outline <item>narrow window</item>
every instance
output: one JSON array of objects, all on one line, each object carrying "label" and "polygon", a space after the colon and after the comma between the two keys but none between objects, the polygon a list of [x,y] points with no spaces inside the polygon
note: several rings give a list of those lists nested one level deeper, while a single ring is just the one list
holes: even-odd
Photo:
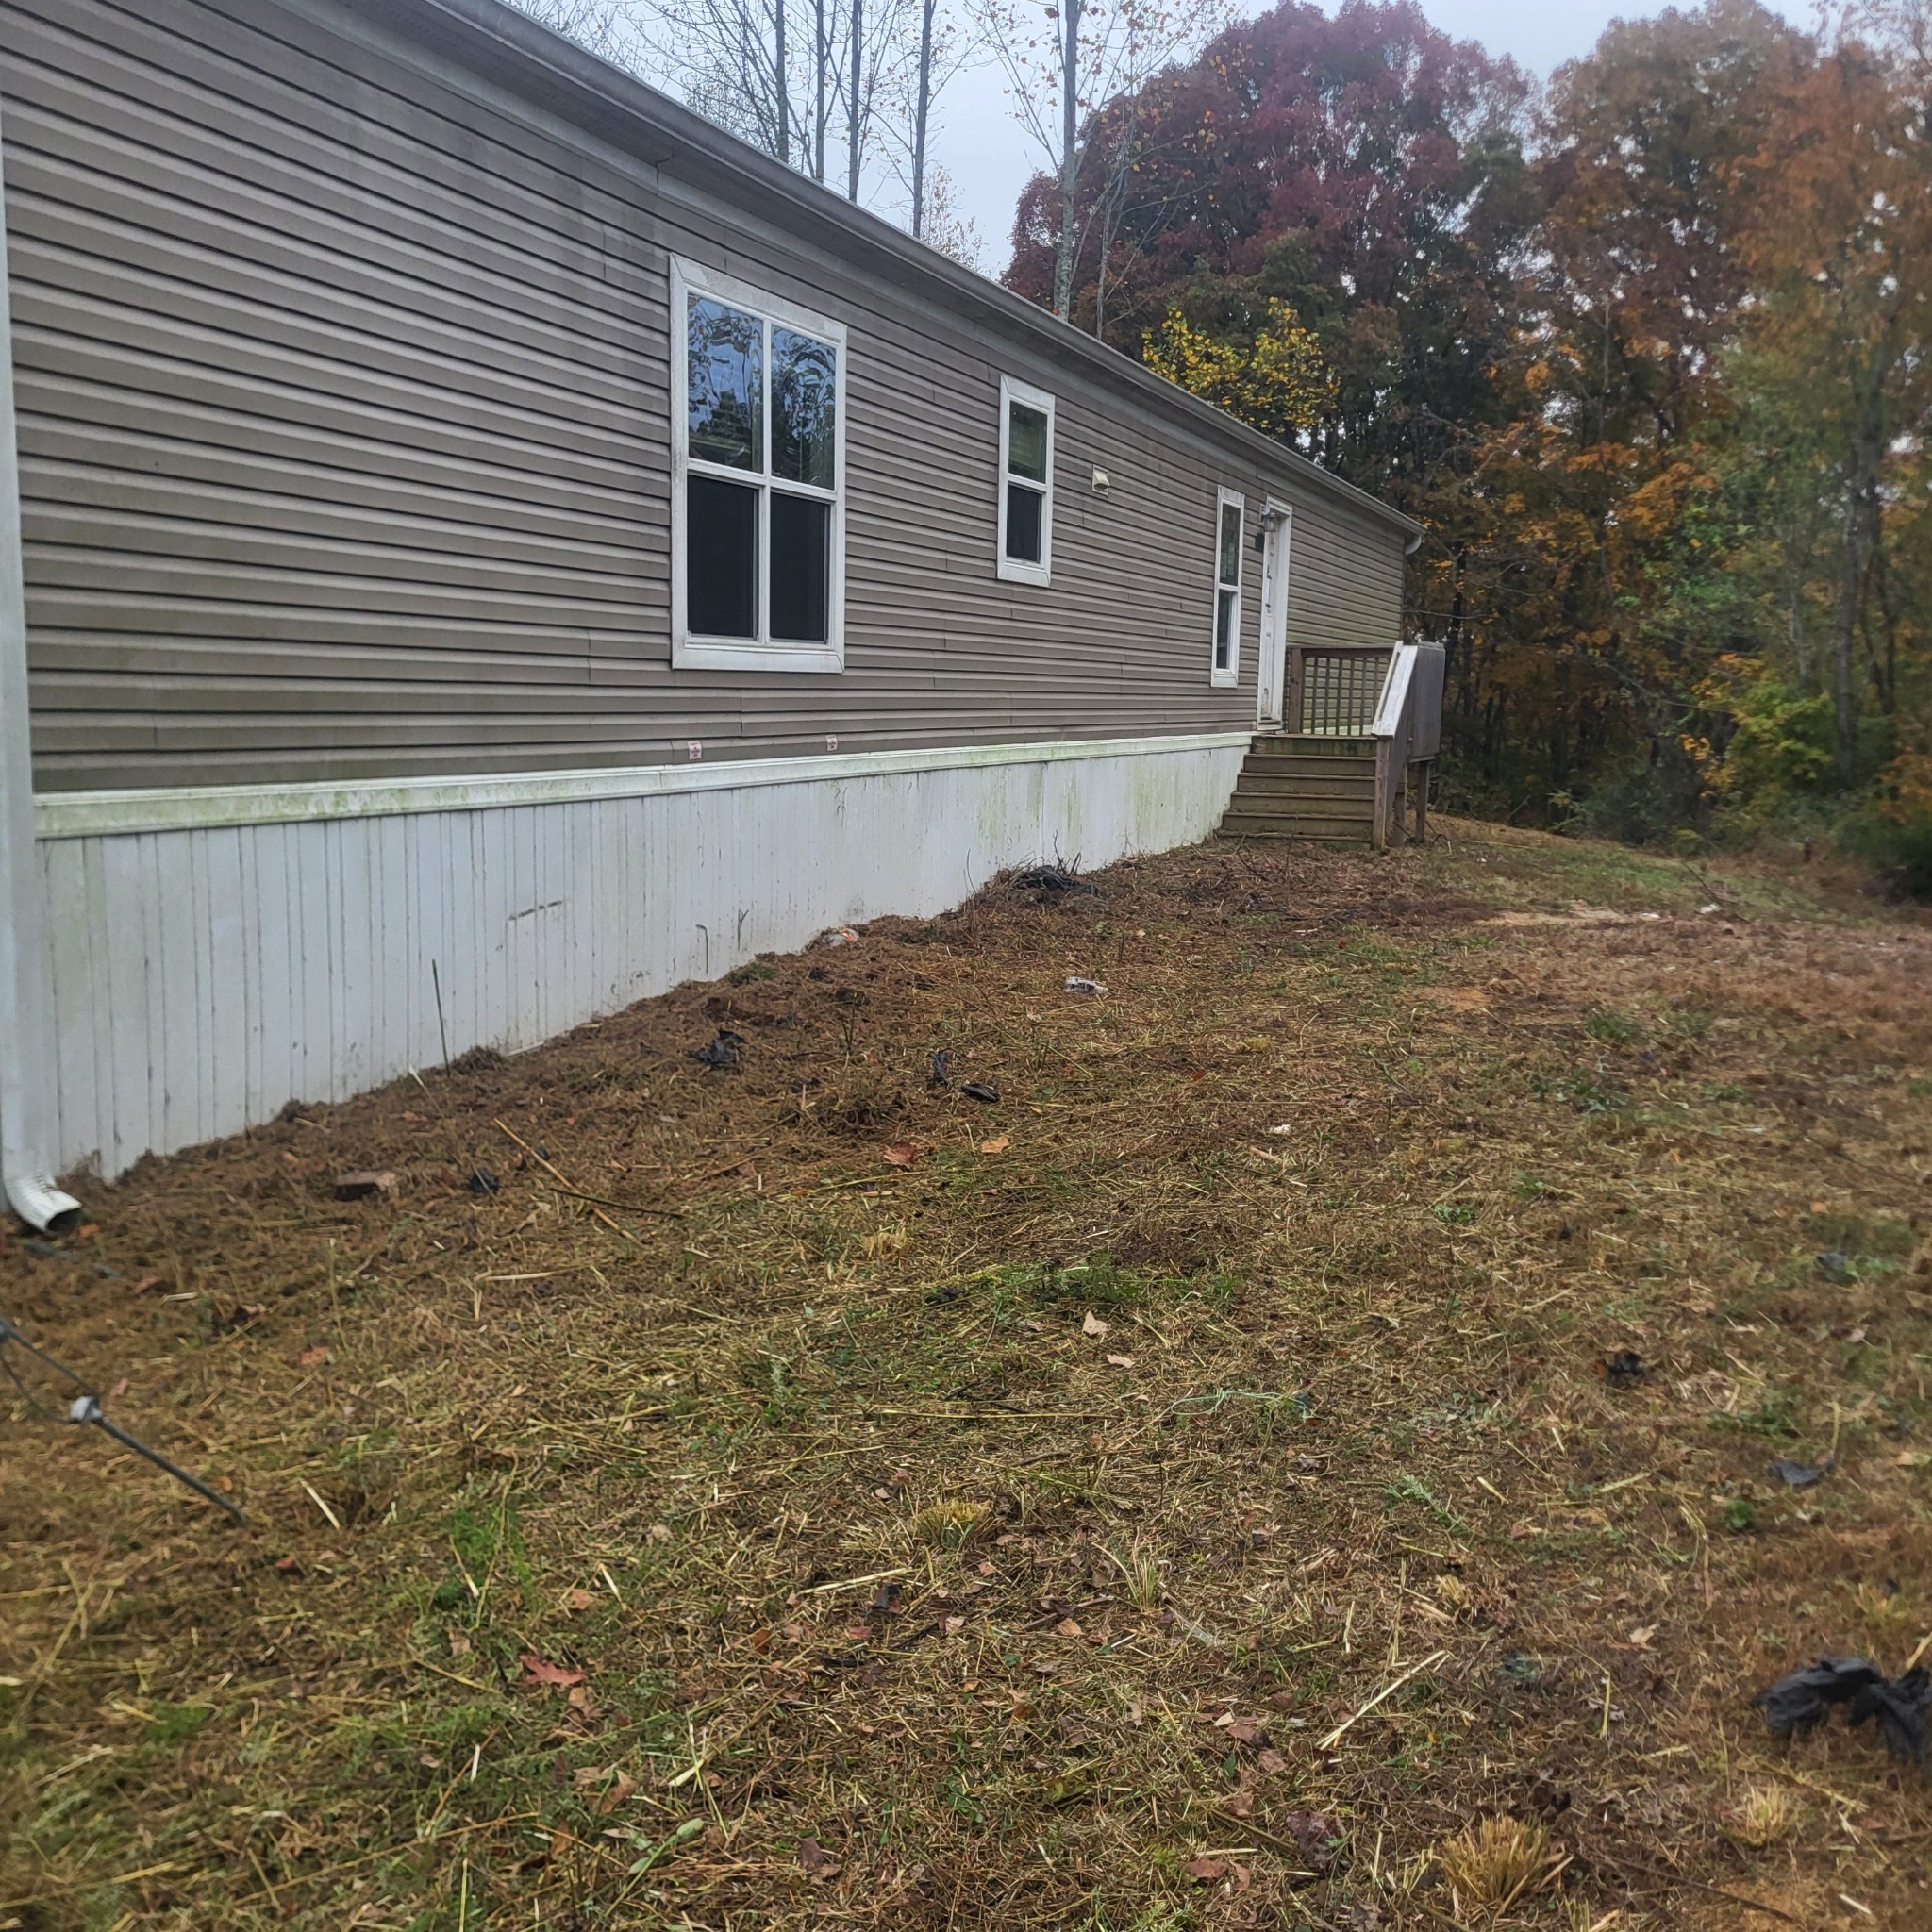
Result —
[{"label": "narrow window", "polygon": [[1000,487],[997,571],[999,578],[1047,586],[1051,579],[1055,404],[1051,395],[1002,377],[999,451]]},{"label": "narrow window", "polygon": [[1224,490],[1218,493],[1212,644],[1210,683],[1219,687],[1232,687],[1238,680],[1241,627],[1241,576],[1243,558],[1244,499],[1241,494]]},{"label": "narrow window", "polygon": [[673,663],[683,667],[833,671],[842,668],[844,327],[694,265],[674,261],[671,272],[674,458],[673,549]]}]

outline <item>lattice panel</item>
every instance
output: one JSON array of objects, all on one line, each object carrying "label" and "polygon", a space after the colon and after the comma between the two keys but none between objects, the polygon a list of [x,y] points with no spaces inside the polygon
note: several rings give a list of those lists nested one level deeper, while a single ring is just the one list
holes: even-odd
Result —
[{"label": "lattice panel", "polygon": [[1373,722],[1389,659],[1386,653],[1329,654],[1310,651],[1304,653],[1300,732],[1311,735],[1360,736],[1366,734]]}]

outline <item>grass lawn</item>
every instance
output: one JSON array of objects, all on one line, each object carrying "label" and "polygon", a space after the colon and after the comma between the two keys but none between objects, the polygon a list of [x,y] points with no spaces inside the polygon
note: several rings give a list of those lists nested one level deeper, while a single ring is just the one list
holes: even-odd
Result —
[{"label": "grass lawn", "polygon": [[[0,1309],[101,1388],[113,1416],[233,1493],[246,1530],[104,1440],[0,1407],[0,1928],[1002,1927],[1613,1928],[1932,1926],[1932,1795],[1869,1726],[1774,1741],[1752,1698],[1822,1653],[1903,1668],[1932,1634],[1932,1263],[1921,1226],[1932,1171],[1932,927],[1802,880],[1455,824],[1428,850],[1378,858],[1216,845],[1117,866],[1058,904],[1005,881],[934,921],[893,921],[654,1000],[512,1062],[486,1054],[83,1189],[92,1223],[58,1243],[0,1240]],[[339,1174],[388,1170],[395,1188],[338,1202]],[[735,1067],[691,1058],[723,1027],[743,1038]]]}]

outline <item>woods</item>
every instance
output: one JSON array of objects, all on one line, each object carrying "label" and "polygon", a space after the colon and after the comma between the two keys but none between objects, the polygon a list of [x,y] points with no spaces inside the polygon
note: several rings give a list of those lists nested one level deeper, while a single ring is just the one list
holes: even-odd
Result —
[{"label": "woods", "polygon": [[[1454,804],[1514,819],[1657,841],[1836,834],[1921,890],[1932,888],[1932,596],[1926,460],[1928,296],[1932,296],[1932,44],[1924,4],[1852,9],[1824,36],[1800,31],[1749,0],[1619,25],[1541,91],[1509,62],[1437,32],[1415,5],[1344,4],[1333,17],[1291,0],[1088,116],[1074,213],[1071,319],[1406,508],[1430,530],[1410,579],[1408,625],[1451,647],[1448,783]],[[1064,183],[1041,175],[1021,200],[1008,280],[1037,301],[1055,303]]]},{"label": "woods", "polygon": [[1175,11],[1154,0],[529,0],[533,10],[660,81],[761,147],[970,259],[976,250],[928,137],[947,79],[974,62],[1002,73],[1013,126],[1041,161],[1014,215],[1008,286],[1417,517],[1430,534],[1411,566],[1407,626],[1450,648],[1444,803],[1513,821],[1655,841],[1836,840],[1915,891],[1932,891],[1932,524],[1924,432],[1932,401],[1932,7],[1927,0],[1857,0],[1810,32],[1747,0],[1613,24],[1591,53],[1540,84],[1507,58],[1437,30],[1413,0],[1344,0],[1332,16],[1300,0],[1231,25],[1225,8]]}]

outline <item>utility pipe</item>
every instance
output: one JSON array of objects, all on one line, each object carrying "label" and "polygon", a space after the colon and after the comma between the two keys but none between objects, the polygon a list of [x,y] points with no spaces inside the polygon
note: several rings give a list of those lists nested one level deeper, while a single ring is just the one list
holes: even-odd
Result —
[{"label": "utility pipe", "polygon": [[48,1083],[49,1002],[37,864],[19,485],[5,208],[4,145],[0,145],[0,1174],[8,1204],[33,1228],[43,1231],[63,1226],[78,1216],[80,1204],[56,1187],[45,1155]]}]

